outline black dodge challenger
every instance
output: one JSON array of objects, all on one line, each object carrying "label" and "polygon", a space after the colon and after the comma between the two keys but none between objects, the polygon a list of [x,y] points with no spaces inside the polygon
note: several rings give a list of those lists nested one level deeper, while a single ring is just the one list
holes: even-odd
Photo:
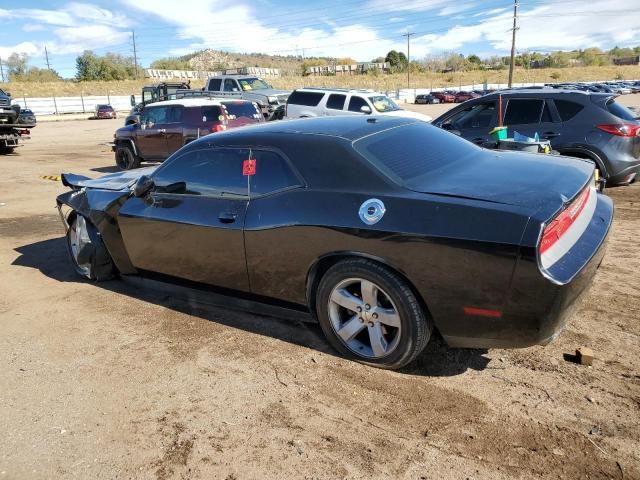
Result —
[{"label": "black dodge challenger", "polygon": [[56,199],[67,233],[69,254],[78,273],[95,281],[132,273],[221,289],[312,311],[329,341],[341,354],[378,367],[401,368],[422,352],[435,327],[451,347],[521,347],[550,342],[559,332],[573,305],[590,284],[604,254],[604,245],[613,217],[613,202],[595,188],[593,162],[533,154],[486,150],[424,122],[398,118],[337,117],[279,122],[208,135],[181,148],[160,166],[107,175],[95,180],[65,173],[63,183],[72,189]]}]

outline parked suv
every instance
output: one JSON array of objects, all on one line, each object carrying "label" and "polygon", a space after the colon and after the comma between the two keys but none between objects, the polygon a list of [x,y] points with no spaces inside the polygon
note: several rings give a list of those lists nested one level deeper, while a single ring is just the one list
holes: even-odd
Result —
[{"label": "parked suv", "polygon": [[481,145],[493,141],[488,132],[498,124],[498,99],[501,94],[503,107],[502,116],[504,125],[508,127],[509,137],[518,132],[533,138],[537,132],[541,139],[550,140],[552,148],[563,155],[589,159],[595,162],[602,177],[607,179],[608,185],[628,184],[634,181],[640,171],[640,124],[633,113],[615,100],[615,95],[569,90],[547,89],[524,89],[496,92],[477,99],[470,100],[435,119],[433,125],[452,131],[473,142]]},{"label": "parked suv", "polygon": [[119,128],[115,133],[112,149],[115,153],[116,164],[123,169],[138,168],[141,161],[162,161],[185,144],[202,136],[232,128],[263,122],[264,119],[259,108],[255,103],[240,99],[234,100],[221,100],[201,98],[184,98],[182,99],[165,101],[153,103],[144,107],[137,123]]},{"label": "parked suv", "polygon": [[369,90],[326,89],[322,88],[301,88],[293,91],[288,99],[286,109],[286,117],[290,119],[310,117],[372,114],[379,115],[405,117],[413,118],[425,121],[431,121],[432,117],[419,113],[401,109],[394,101],[384,94]]},{"label": "parked suv", "polygon": [[11,97],[9,93],[5,93],[4,91],[0,89],[0,125],[5,124],[13,124],[17,123],[20,111],[20,105],[11,105]]},{"label": "parked suv", "polygon": [[290,92],[285,90],[277,90],[264,80],[258,77],[249,75],[222,75],[209,78],[204,90],[212,92],[237,92],[241,93],[243,99],[255,102],[260,108],[266,120],[273,120],[282,119],[284,115],[284,107]]},{"label": "parked suv", "polygon": [[113,119],[117,118],[116,112],[113,107],[109,104],[100,104],[95,106],[95,114],[94,118],[99,119]]}]

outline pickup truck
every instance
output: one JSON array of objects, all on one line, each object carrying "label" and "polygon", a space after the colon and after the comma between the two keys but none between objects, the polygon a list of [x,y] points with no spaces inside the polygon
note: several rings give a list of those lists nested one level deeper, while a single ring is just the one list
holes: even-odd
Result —
[{"label": "pickup truck", "polygon": [[291,91],[275,89],[263,79],[250,75],[222,75],[209,78],[204,90],[210,92],[236,92],[240,93],[243,99],[256,103],[260,108],[266,120],[275,120],[284,118],[286,102]]},{"label": "pickup truck", "polygon": [[0,125],[7,124],[16,124],[20,113],[20,105],[11,105],[11,97],[9,93],[7,93],[0,89]]}]

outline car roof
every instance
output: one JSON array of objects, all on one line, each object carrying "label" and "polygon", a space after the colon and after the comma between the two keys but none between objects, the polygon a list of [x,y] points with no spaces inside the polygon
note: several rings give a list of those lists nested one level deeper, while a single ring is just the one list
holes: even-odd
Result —
[{"label": "car roof", "polygon": [[545,88],[519,88],[500,90],[491,93],[482,98],[494,98],[499,95],[507,96],[516,95],[543,96],[551,97],[556,96],[570,96],[586,98],[588,97],[607,96],[611,94],[593,92],[573,89],[551,88],[543,87]]},{"label": "car roof", "polygon": [[[339,116],[304,118],[263,123],[252,126],[224,131],[215,134],[214,139],[219,140],[223,143],[250,142],[253,136],[265,134],[304,135],[314,135],[339,138],[352,142],[376,133],[393,128],[420,122],[420,120],[410,118],[386,116]],[[211,136],[202,137],[202,140],[207,139],[211,140]]]},{"label": "car roof", "polygon": [[[179,99],[169,100],[157,102],[148,105],[148,108],[159,106],[170,106],[177,105],[186,107],[203,106],[220,106],[223,99],[203,98],[183,98]],[[238,101],[243,101],[242,99],[238,99]]]},{"label": "car roof", "polygon": [[296,89],[296,91],[309,92],[319,92],[326,93],[324,92],[337,93],[353,93],[364,94],[383,95],[387,94],[370,89],[356,89],[340,88],[318,87],[303,87]]}]

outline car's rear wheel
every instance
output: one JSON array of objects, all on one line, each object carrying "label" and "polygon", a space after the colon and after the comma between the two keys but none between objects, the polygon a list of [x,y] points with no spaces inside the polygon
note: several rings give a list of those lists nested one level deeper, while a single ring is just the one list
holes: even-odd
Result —
[{"label": "car's rear wheel", "polygon": [[137,168],[140,166],[140,159],[135,155],[130,146],[126,145],[118,145],[115,152],[115,160],[118,167],[124,170],[127,170]]},{"label": "car's rear wheel", "polygon": [[415,294],[405,280],[389,269],[373,261],[355,258],[339,262],[330,268],[322,278],[318,287],[316,301],[318,319],[325,335],[332,346],[342,354],[361,362],[382,368],[395,369],[403,367],[415,359],[422,351],[429,340],[432,328],[431,323]]},{"label": "car's rear wheel", "polygon": [[80,214],[73,214],[69,219],[69,228],[66,235],[67,245],[67,249],[75,269],[78,274],[89,279],[98,281],[107,280],[115,276],[116,270],[112,260],[103,242],[100,234],[92,223]]}]

